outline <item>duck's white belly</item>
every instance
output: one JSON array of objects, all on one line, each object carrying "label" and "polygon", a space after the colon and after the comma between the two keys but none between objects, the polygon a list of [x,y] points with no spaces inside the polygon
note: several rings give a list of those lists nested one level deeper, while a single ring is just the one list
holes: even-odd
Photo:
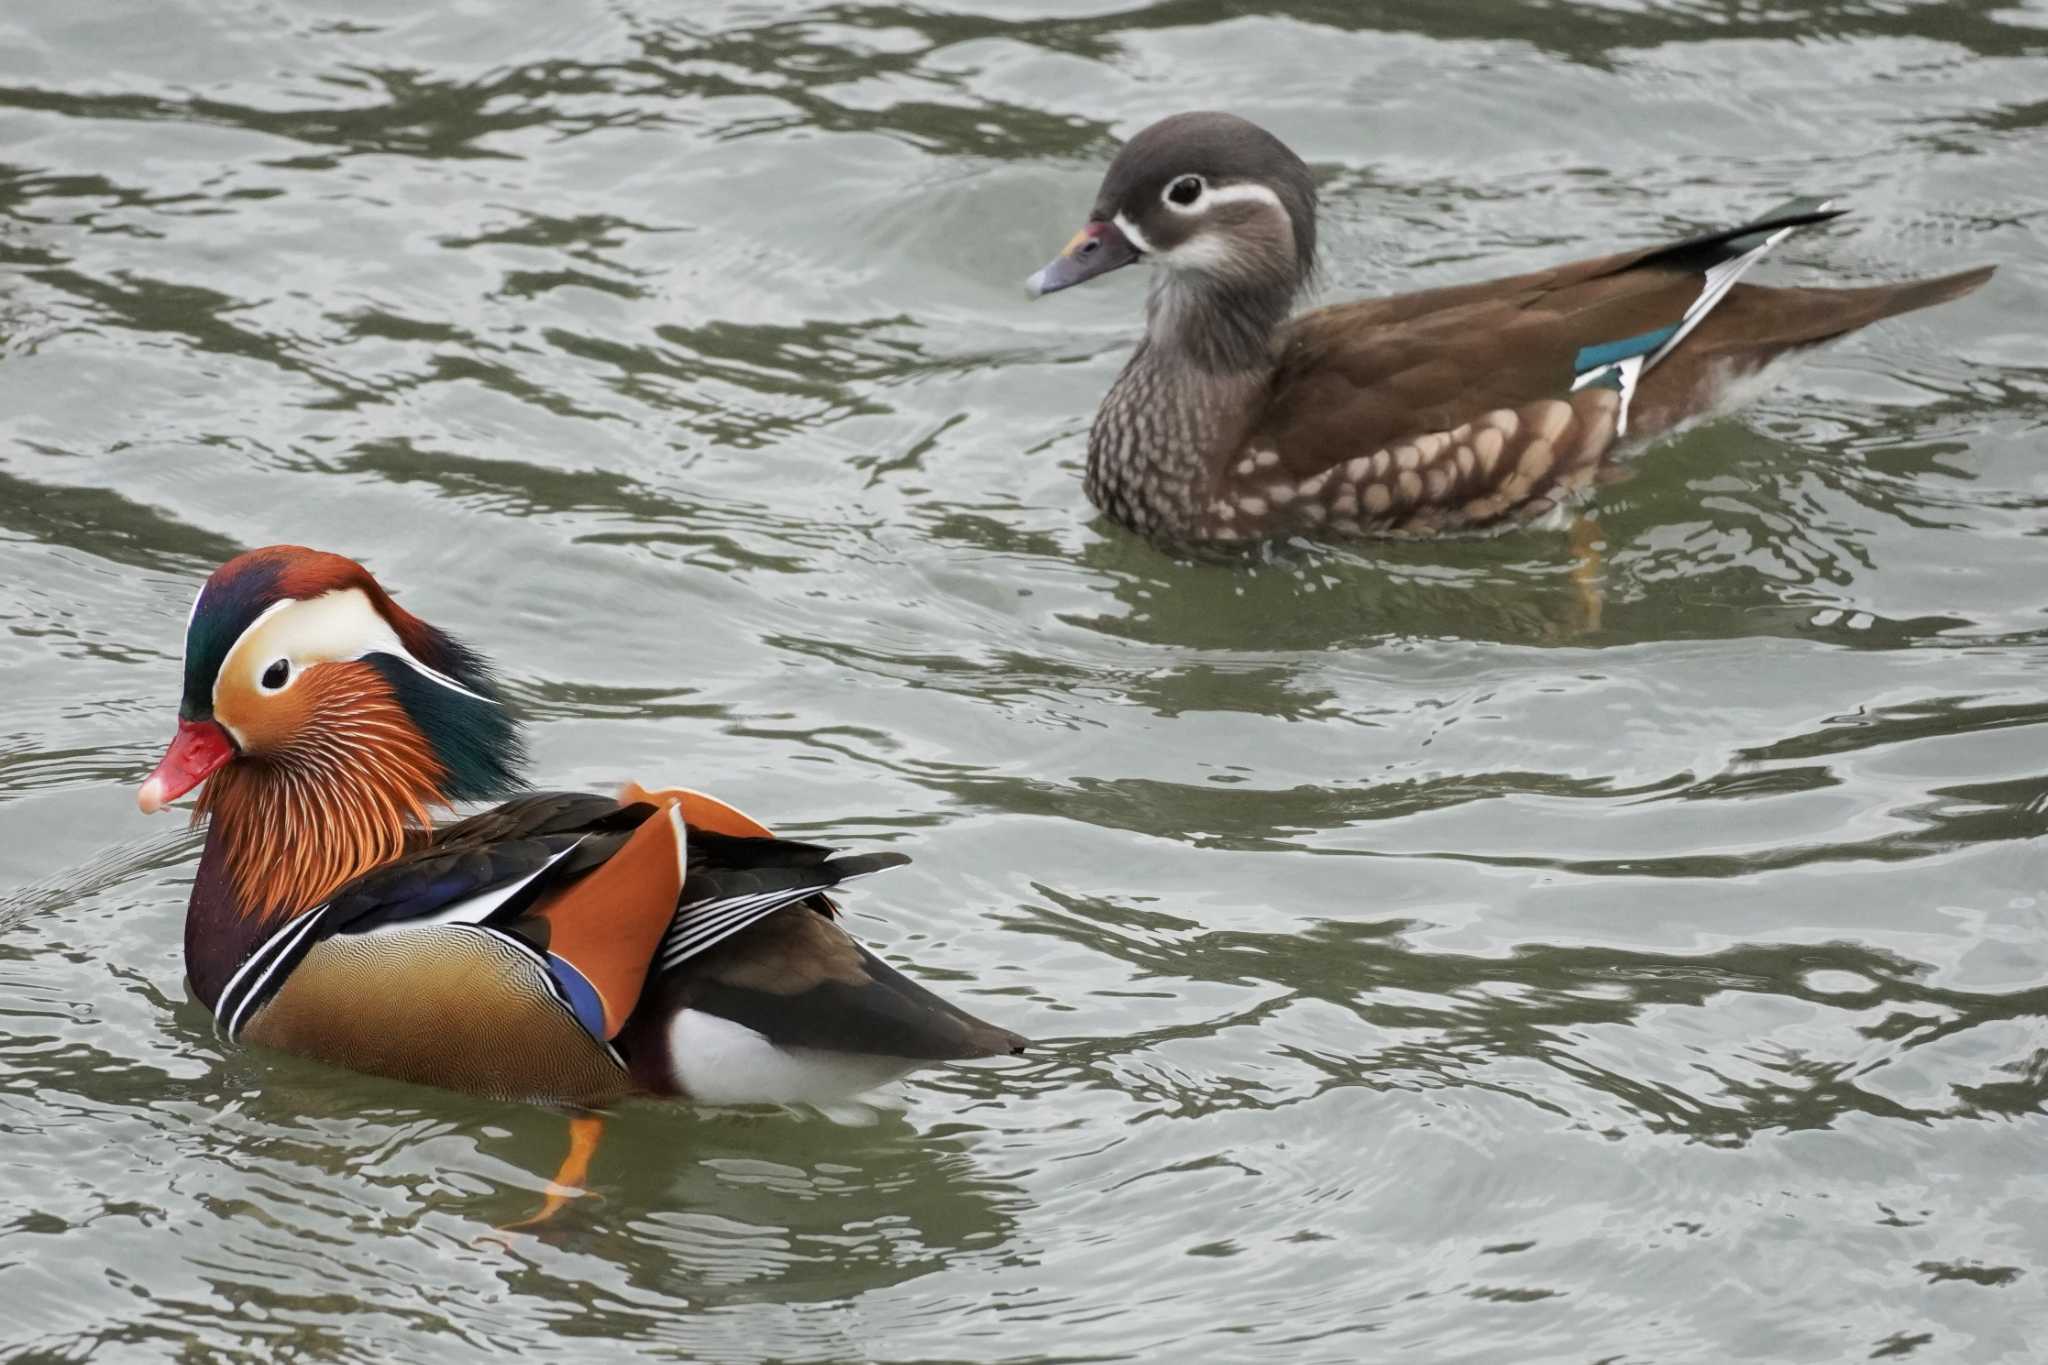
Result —
[{"label": "duck's white belly", "polygon": [[757,1031],[716,1015],[686,1008],[670,1024],[668,1041],[673,1078],[679,1090],[690,1098],[708,1104],[832,1104],[901,1077],[920,1064],[911,1059],[778,1046]]}]

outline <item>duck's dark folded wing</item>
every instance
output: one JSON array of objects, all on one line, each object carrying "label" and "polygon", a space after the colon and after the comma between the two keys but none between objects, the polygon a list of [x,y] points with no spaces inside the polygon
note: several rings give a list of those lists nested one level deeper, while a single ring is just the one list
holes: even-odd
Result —
[{"label": "duck's dark folded wing", "polygon": [[968,1014],[896,971],[845,933],[836,923],[805,910],[791,907],[693,963],[677,997],[681,1007],[705,1011],[743,1025],[775,1045],[926,1061],[1013,1054],[1028,1045],[1024,1038]]},{"label": "duck's dark folded wing", "polygon": [[1297,477],[1431,433],[1447,432],[1490,412],[1566,396],[1591,362],[1651,354],[1684,327],[1696,305],[1695,326],[1726,294],[1734,277],[1786,231],[1839,215],[1815,204],[1795,204],[1740,226],[1649,249],[1575,262],[1520,276],[1335,306],[1304,315],[1287,326],[1269,408],[1246,445],[1279,451],[1284,469]]},{"label": "duck's dark folded wing", "polygon": [[472,923],[507,923],[546,895],[570,883],[611,857],[653,810],[653,806],[623,806],[613,799],[578,793],[540,793],[519,798],[444,828],[427,844],[348,883],[330,897],[322,913],[321,935],[364,932],[403,922],[449,917]]},{"label": "duck's dark folded wing", "polygon": [[1285,328],[1269,401],[1223,476],[1218,516],[1254,522],[1280,509],[1304,528],[1421,533],[1484,527],[1507,517],[1537,517],[1594,481],[1620,436],[1647,437],[1711,408],[1731,382],[1785,352],[1825,341],[1884,317],[1955,297],[1980,285],[1990,271],[1852,290],[1759,288],[1735,281],[1794,229],[1838,215],[1811,202],[1791,204],[1752,223],[1657,248],[1580,262],[1513,278],[1339,306],[1306,315]]},{"label": "duck's dark folded wing", "polygon": [[630,828],[646,818],[655,809],[652,803],[623,801],[588,792],[531,792],[438,829],[428,848],[444,849],[516,839],[610,828]]}]

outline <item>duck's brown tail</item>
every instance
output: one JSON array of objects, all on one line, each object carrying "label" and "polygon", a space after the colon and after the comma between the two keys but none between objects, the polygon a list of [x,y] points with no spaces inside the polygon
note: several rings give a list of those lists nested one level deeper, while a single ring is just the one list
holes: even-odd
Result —
[{"label": "duck's brown tail", "polygon": [[[1785,347],[1819,343],[1887,318],[1940,304],[1971,293],[1991,278],[1996,267],[1985,266],[1940,277],[1853,289],[1738,287],[1720,312],[1726,314],[1741,309],[1756,329],[1748,335],[1755,342]],[[1706,333],[1717,319],[1710,317],[1701,331]],[[1745,309],[1743,294],[1756,296]]]},{"label": "duck's brown tail", "polygon": [[1984,266],[1940,277],[1850,289],[1734,286],[1716,309],[1660,364],[1644,375],[1635,403],[1631,435],[1650,436],[1715,405],[1716,397],[1734,382],[1751,375],[1777,359],[1835,339],[1884,319],[1944,303],[1971,293],[1991,278],[1995,267]]}]

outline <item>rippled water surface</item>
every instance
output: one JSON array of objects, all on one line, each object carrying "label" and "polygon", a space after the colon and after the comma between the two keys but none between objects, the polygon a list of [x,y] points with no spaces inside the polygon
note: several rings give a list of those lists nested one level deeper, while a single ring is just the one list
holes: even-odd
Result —
[{"label": "rippled water surface", "polygon": [[[39,1360],[855,1360],[2026,1361],[2048,1329],[2048,690],[2048,6],[2036,3],[1312,3],[905,7],[359,0],[10,0],[0,23],[0,816],[0,1356]],[[624,1109],[581,1200],[545,1237],[485,1238],[532,1207],[565,1141],[559,1115],[372,1081],[218,1043],[181,979],[190,844],[131,800],[172,729],[182,617],[198,577],[239,548],[282,540],[346,550],[503,665],[550,786],[651,778],[713,788],[797,833],[916,855],[849,905],[876,948],[980,1012],[1047,1041],[1029,1058],[921,1075],[858,1115]],[[1868,332],[1810,361],[1759,406],[1666,443],[1599,498],[1597,597],[1583,589],[1565,536],[1283,552],[1255,566],[1179,562],[1093,518],[1079,488],[1087,421],[1137,330],[1142,271],[1033,305],[1019,285],[1078,225],[1114,144],[1163,112],[1206,105],[1255,116],[1303,151],[1322,181],[1328,298],[1495,274],[1689,231],[1804,193],[1839,193],[1857,215],[1786,245],[1770,279],[1863,282],[1998,263],[1984,293]]]}]

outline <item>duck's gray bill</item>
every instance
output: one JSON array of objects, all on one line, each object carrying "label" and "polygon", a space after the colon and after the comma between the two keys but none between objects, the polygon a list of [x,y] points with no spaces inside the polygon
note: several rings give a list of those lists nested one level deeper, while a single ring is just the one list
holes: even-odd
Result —
[{"label": "duck's gray bill", "polygon": [[1026,280],[1027,289],[1032,297],[1038,297],[1085,282],[1138,260],[1141,254],[1112,222],[1091,222],[1072,238],[1060,255]]}]

